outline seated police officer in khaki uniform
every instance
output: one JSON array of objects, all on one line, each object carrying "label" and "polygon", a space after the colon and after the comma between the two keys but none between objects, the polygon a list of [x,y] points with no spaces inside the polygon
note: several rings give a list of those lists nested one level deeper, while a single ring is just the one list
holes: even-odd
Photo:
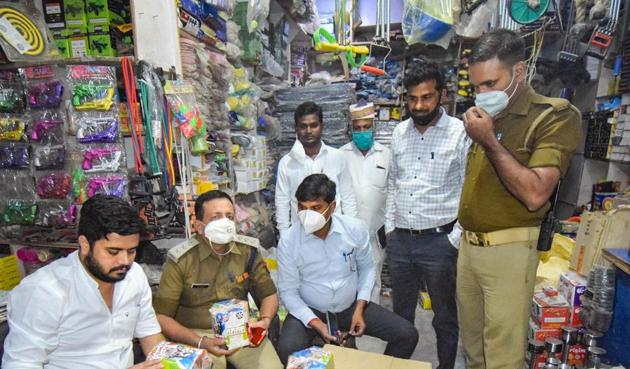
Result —
[{"label": "seated police officer in khaki uniform", "polygon": [[236,299],[247,300],[247,294],[250,289],[260,301],[260,320],[249,325],[267,330],[278,309],[277,291],[259,253],[251,263],[250,256],[258,243],[257,239],[235,234],[234,213],[233,202],[229,195],[221,191],[215,190],[200,195],[195,202],[195,211],[197,219],[194,225],[197,235],[189,242],[169,250],[168,259],[165,264],[159,288],[154,298],[154,307],[164,335],[170,340],[205,349],[213,356],[213,369],[226,368],[226,360],[238,369],[260,368],[265,369],[281,369],[282,365],[270,341],[266,337],[258,347],[249,347],[231,351],[225,350],[224,340],[213,335],[209,310],[213,303],[228,299]]},{"label": "seated police officer in khaki uniform", "polygon": [[520,35],[504,29],[497,29],[484,34],[476,43],[469,58],[471,82],[477,93],[475,103],[463,116],[464,125],[467,133],[474,143],[469,152],[459,212],[459,222],[465,231],[459,251],[456,286],[463,348],[466,355],[466,367],[470,369],[519,369],[523,367],[529,313],[539,258],[537,247],[541,224],[550,205],[549,200],[561,177],[567,170],[570,159],[579,142],[581,120],[579,111],[566,100],[538,95],[526,81],[525,44]]}]

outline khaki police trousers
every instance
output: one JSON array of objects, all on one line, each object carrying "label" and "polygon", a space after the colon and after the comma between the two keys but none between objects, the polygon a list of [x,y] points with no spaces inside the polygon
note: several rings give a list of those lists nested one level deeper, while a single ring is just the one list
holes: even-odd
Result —
[{"label": "khaki police trousers", "polygon": [[[228,357],[222,356],[220,357],[207,353],[212,358],[213,364],[212,369],[226,369],[228,362],[238,369],[283,369],[283,366],[270,340],[266,338],[259,346],[254,348],[248,347],[241,348]],[[198,330],[194,330],[198,335],[214,336],[213,330]]]},{"label": "khaki police trousers", "polygon": [[460,320],[460,332],[468,369],[522,369],[525,355],[529,313],[534,290],[536,273],[540,254],[536,249],[537,241],[537,231],[528,241],[515,242],[486,247],[475,246],[469,243],[466,237],[462,238],[457,267],[457,297]]}]

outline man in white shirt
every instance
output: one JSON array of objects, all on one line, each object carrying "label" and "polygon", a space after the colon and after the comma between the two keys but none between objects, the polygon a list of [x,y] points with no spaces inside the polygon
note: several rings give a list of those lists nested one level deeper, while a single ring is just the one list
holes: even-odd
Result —
[{"label": "man in white shirt", "polygon": [[[418,332],[410,322],[376,304],[369,301],[374,281],[375,267],[370,245],[368,230],[364,223],[356,218],[335,213],[336,184],[323,174],[314,174],[305,178],[297,189],[296,196],[299,206],[299,220],[281,237],[278,248],[278,284],[280,296],[289,313],[283,325],[278,348],[280,359],[286,364],[289,354],[311,346],[315,337],[319,336],[327,343],[343,344],[345,339],[343,332],[355,337],[365,334],[379,338],[387,342],[385,354],[408,359],[415,349],[418,339]],[[330,329],[327,325],[336,327]]]},{"label": "man in white shirt", "polygon": [[110,369],[114,368],[157,369],[163,367],[160,360],[149,361],[133,366],[132,338],[137,337],[146,355],[156,344],[164,340],[152,304],[151,290],[143,270],[134,260],[144,224],[135,209],[123,200],[113,196],[97,195],[84,203],[81,210],[78,232],[79,250],[44,267],[26,278],[10,293],[8,308],[9,334],[6,339],[2,368],[7,369]]},{"label": "man in white shirt", "polygon": [[387,176],[390,158],[390,150],[381,144],[374,141],[374,121],[375,113],[373,104],[361,102],[350,106],[352,137],[352,141],[345,145],[340,149],[346,158],[352,179],[352,183],[357,203],[358,218],[362,220],[368,225],[370,240],[376,265],[376,277],[371,301],[379,303],[381,288],[381,274],[384,256],[383,245],[379,243],[378,231],[383,232],[382,228],[385,221],[385,210],[387,194]]},{"label": "man in white shirt", "polygon": [[436,332],[439,364],[438,369],[453,369],[456,359],[459,331],[455,293],[456,287],[456,266],[458,251],[454,245],[458,245],[462,230],[456,223],[460,196],[465,174],[465,165],[469,142],[461,120],[448,116],[440,105],[441,97],[445,95],[444,80],[437,64],[419,59],[407,68],[403,83],[406,90],[406,106],[411,117],[397,126],[393,133],[391,145],[391,160],[389,169],[386,220],[388,266],[392,280],[393,307],[395,312],[411,322],[415,321],[415,314],[421,283],[425,281],[431,299],[434,316],[432,324]]},{"label": "man in white shirt", "polygon": [[297,138],[290,152],[282,157],[278,165],[275,199],[277,228],[281,234],[297,221],[297,203],[295,199],[295,191],[305,177],[314,173],[324,173],[337,184],[339,190],[336,200],[344,214],[353,216],[357,215],[356,204],[351,179],[344,156],[339,150],[328,146],[321,140],[323,128],[323,115],[321,107],[313,102],[309,101],[299,105],[294,114]]}]

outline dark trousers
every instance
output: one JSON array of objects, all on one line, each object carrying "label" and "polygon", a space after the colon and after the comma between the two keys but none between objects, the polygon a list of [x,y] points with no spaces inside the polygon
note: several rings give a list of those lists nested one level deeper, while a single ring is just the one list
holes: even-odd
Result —
[{"label": "dark trousers", "polygon": [[[364,319],[366,323],[365,335],[380,338],[388,343],[384,354],[406,359],[411,356],[418,342],[418,332],[412,324],[399,316],[375,303],[369,303],[364,311]],[[279,352],[280,360],[286,365],[289,355],[313,345],[313,340],[318,335],[316,331],[303,325],[301,321],[289,314],[285,320],[282,329],[279,342]],[[355,307],[354,303],[351,307],[337,314],[338,322],[340,330],[348,332]],[[326,314],[313,309],[313,311],[322,321],[326,322]]]},{"label": "dark trousers", "polygon": [[415,313],[422,281],[425,281],[432,305],[434,316],[432,323],[437,337],[437,347],[439,363],[438,369],[453,369],[457,352],[459,331],[456,300],[456,268],[458,251],[450,244],[447,233],[420,235],[413,235],[403,230],[397,229],[388,235],[387,255],[392,284],[393,306],[394,312],[411,322],[415,322]]}]

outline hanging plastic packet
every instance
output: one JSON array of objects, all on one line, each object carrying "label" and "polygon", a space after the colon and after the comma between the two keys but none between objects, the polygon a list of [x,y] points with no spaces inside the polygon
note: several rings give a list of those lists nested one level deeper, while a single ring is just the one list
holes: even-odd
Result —
[{"label": "hanging plastic packet", "polygon": [[6,169],[8,168],[17,169],[21,169],[28,168],[30,163],[30,157],[28,145],[25,143],[0,142],[0,168]]},{"label": "hanging plastic packet", "polygon": [[72,181],[70,176],[63,172],[53,172],[44,174],[36,178],[36,192],[40,199],[66,199],[72,190]]},{"label": "hanging plastic packet", "polygon": [[25,135],[26,124],[22,119],[11,117],[0,117],[0,141],[18,141],[25,140],[26,136]]},{"label": "hanging plastic packet", "polygon": [[26,225],[34,223],[37,211],[37,206],[34,200],[10,200],[5,203],[2,219],[4,223],[9,225],[20,224],[24,224]]},{"label": "hanging plastic packet", "polygon": [[102,145],[98,146],[94,145],[89,147],[83,151],[83,159],[81,167],[86,173],[109,172],[115,172],[122,168],[124,161],[123,150],[120,146],[114,145]]},{"label": "hanging plastic packet", "polygon": [[72,172],[72,195],[76,202],[80,204],[84,203],[87,199],[86,188],[87,182],[87,178],[84,172],[80,168],[75,168]]},{"label": "hanging plastic packet", "polygon": [[180,129],[183,134],[188,140],[200,131],[203,125],[200,115],[200,111],[195,98],[193,87],[189,84],[184,83],[180,81],[170,81],[166,81],[165,90],[166,95],[169,106],[173,114],[173,121]]},{"label": "hanging plastic packet", "polygon": [[127,178],[123,175],[96,175],[88,178],[86,186],[86,192],[88,199],[98,194],[110,195],[120,197],[125,197]]},{"label": "hanging plastic packet", "polygon": [[115,105],[116,99],[116,76],[114,67],[81,65],[68,66],[68,73],[67,77],[72,89],[72,95],[71,104],[75,111],[88,111],[92,110],[107,111],[111,109]]},{"label": "hanging plastic packet", "polygon": [[91,117],[87,116],[79,118],[75,123],[76,125],[76,134],[77,140],[81,143],[94,143],[98,142],[103,143],[111,143],[115,142],[118,136],[118,126],[119,128],[118,120],[114,117]]},{"label": "hanging plastic packet", "polygon": [[75,225],[77,217],[77,206],[69,201],[42,201],[38,203],[38,213],[36,221],[37,225],[56,228],[63,228]]},{"label": "hanging plastic packet", "polygon": [[33,152],[33,162],[35,169],[39,170],[58,169],[62,169],[64,168],[66,153],[65,147],[62,145],[46,145],[44,146],[38,146],[34,147]]},{"label": "hanging plastic packet", "polygon": [[28,105],[31,109],[58,109],[63,99],[64,86],[62,81],[56,77],[56,67],[51,65],[43,65],[45,66],[28,67],[21,70],[23,76],[26,82],[26,98]]},{"label": "hanging plastic packet", "polygon": [[29,126],[30,130],[29,138],[32,142],[45,143],[64,143],[64,121],[61,114],[54,112],[46,112],[43,114],[34,116]]},{"label": "hanging plastic packet", "polygon": [[8,71],[2,71],[0,74],[0,113],[5,113],[22,114],[25,109],[25,100],[22,83],[19,76],[16,72]]}]

